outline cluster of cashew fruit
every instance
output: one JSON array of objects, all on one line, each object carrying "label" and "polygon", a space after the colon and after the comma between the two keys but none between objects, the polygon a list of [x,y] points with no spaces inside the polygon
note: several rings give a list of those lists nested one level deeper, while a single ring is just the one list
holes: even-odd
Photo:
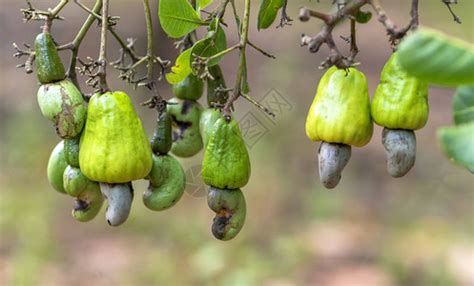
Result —
[{"label": "cluster of cashew fruit", "polygon": [[224,117],[218,107],[223,106],[227,99],[227,95],[225,91],[225,82],[219,65],[209,67],[212,78],[207,80],[207,101],[210,108],[203,108],[197,101],[203,94],[203,82],[192,74],[183,81],[173,86],[173,92],[175,97],[170,100],[167,109],[170,116],[173,131],[172,136],[173,141],[171,151],[175,155],[181,157],[189,157],[195,155],[204,147],[204,157],[202,165],[202,178],[209,187],[207,195],[208,207],[216,213],[212,227],[212,232],[217,239],[228,240],[235,237],[243,227],[246,215],[246,203],[241,188],[246,185],[250,177],[250,162],[245,143],[242,138],[237,122],[233,119]]},{"label": "cluster of cashew fruit", "polygon": [[306,134],[311,141],[322,141],[318,152],[320,181],[327,188],[335,188],[340,181],[342,172],[351,157],[351,146],[364,147],[370,140],[373,133],[373,121],[384,128],[382,135],[382,142],[385,148],[387,159],[387,172],[394,177],[402,177],[414,166],[416,155],[416,139],[414,131],[421,128],[426,124],[428,116],[428,84],[408,75],[400,66],[395,52],[390,58],[383,69],[380,80],[371,105],[368,90],[368,86],[366,78],[362,73],[354,68],[340,69],[334,66],[329,69],[320,80],[316,95],[309,111],[306,123]]},{"label": "cluster of cashew fruit", "polygon": [[[204,109],[197,101],[203,94],[204,82],[193,75],[173,87],[174,98],[159,107],[159,115],[151,143],[128,95],[122,92],[112,92],[96,93],[86,102],[80,91],[67,77],[50,33],[42,33],[37,38],[35,44],[38,78],[42,85],[38,92],[38,101],[42,113],[54,123],[57,133],[63,140],[54,148],[48,163],[48,179],[54,188],[75,198],[75,204],[71,215],[79,221],[91,221],[99,212],[106,199],[108,205],[105,216],[108,225],[117,226],[125,222],[129,216],[134,195],[132,180],[147,179],[150,183],[143,195],[143,203],[149,210],[160,211],[172,207],[182,197],[186,184],[184,171],[180,162],[168,153],[181,157],[191,157],[206,147],[203,164],[203,180],[210,186],[208,194],[208,205],[217,214],[211,230],[217,239],[227,240],[235,237],[244,224],[246,212],[245,200],[240,188],[247,184],[250,176],[250,163],[247,150],[236,121],[222,116],[221,112],[214,108]],[[208,80],[208,103],[210,107],[221,106],[226,100],[225,83],[219,66],[209,68],[213,78]]]}]

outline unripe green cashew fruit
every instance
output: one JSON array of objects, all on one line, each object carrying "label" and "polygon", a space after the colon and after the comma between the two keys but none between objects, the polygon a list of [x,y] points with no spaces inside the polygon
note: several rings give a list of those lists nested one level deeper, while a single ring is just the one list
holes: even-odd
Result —
[{"label": "unripe green cashew fruit", "polygon": [[160,114],[158,119],[153,137],[151,142],[152,150],[155,154],[167,154],[171,149],[173,141],[172,138],[172,122],[171,115],[165,110]]},{"label": "unripe green cashew fruit", "polygon": [[86,125],[81,137],[79,159],[80,167],[85,176],[94,181],[111,184],[124,183],[143,178],[148,175],[152,167],[152,155],[151,148],[141,121],[136,113],[129,97],[124,92],[107,92],[103,94],[95,94],[90,98]]},{"label": "unripe green cashew fruit", "polygon": [[319,83],[316,95],[308,113],[306,124],[306,134],[311,141],[323,141],[320,147],[318,156],[319,160],[320,180],[326,188],[334,188],[340,181],[342,171],[351,156],[351,145],[362,147],[370,141],[373,131],[373,125],[370,110],[370,102],[367,81],[365,75],[352,67],[345,70],[333,66],[324,74]]},{"label": "unripe green cashew fruit", "polygon": [[418,79],[407,74],[401,67],[398,61],[398,53],[394,53],[387,62],[382,71],[379,84],[375,92],[371,106],[371,113],[374,120],[378,125],[393,129],[417,130],[423,127],[427,122],[429,110],[428,101],[428,84]]},{"label": "unripe green cashew fruit", "polygon": [[219,65],[213,65],[215,66],[209,67],[209,71],[213,79],[207,79],[207,102],[209,107],[214,107],[214,104],[223,105],[225,104],[228,98],[228,93],[222,90],[226,89],[226,85],[223,73]]},{"label": "unripe green cashew fruit", "polygon": [[43,32],[36,37],[34,47],[35,45],[35,57],[37,73],[38,80],[43,84],[51,83],[65,79],[65,70],[57,51],[57,49],[51,34],[47,32]]},{"label": "unripe green cashew fruit", "polygon": [[196,101],[203,95],[204,85],[203,81],[192,74],[191,74],[182,81],[172,86],[172,92],[177,98]]},{"label": "unripe green cashew fruit", "polygon": [[78,137],[70,139],[65,139],[64,142],[64,149],[66,161],[70,166],[74,167],[79,168],[79,152],[80,136],[78,136]]},{"label": "unripe green cashew fruit", "polygon": [[232,118],[229,122],[221,116],[215,123],[205,151],[202,166],[202,178],[207,185],[222,189],[238,189],[244,187],[248,182],[250,177],[251,169],[250,161],[247,149],[244,141],[241,135],[238,123]]},{"label": "unripe green cashew fruit", "polygon": [[57,191],[62,193],[66,193],[63,182],[63,175],[65,170],[68,165],[66,161],[64,149],[64,141],[60,141],[53,150],[51,154],[48,162],[47,171],[47,177],[49,182],[53,188]]},{"label": "unripe green cashew fruit", "polygon": [[182,196],[186,186],[185,173],[180,163],[173,157],[169,155],[153,155],[153,168],[148,176],[150,183],[147,191],[143,195],[143,201],[146,207],[152,210],[157,211],[168,209],[177,203]]},{"label": "unripe green cashew fruit", "polygon": [[64,139],[68,139],[76,137],[82,131],[86,117],[87,110],[81,93],[71,81],[66,79],[61,81],[43,85],[39,88],[37,96],[39,106],[43,115],[54,123],[58,136]]},{"label": "unripe green cashew fruit", "polygon": [[416,157],[416,137],[413,131],[422,128],[427,122],[429,110],[428,101],[428,84],[408,74],[401,66],[399,62],[399,56],[396,51],[390,58],[383,68],[379,85],[376,89],[371,108],[371,112],[375,122],[379,125],[385,127],[383,131],[382,142],[385,148],[387,159],[387,169],[389,174],[394,177],[402,177],[413,167]]},{"label": "unripe green cashew fruit", "polygon": [[213,235],[218,239],[226,241],[235,237],[241,230],[244,224],[246,216],[246,203],[244,195],[240,189],[232,190],[221,189],[209,187],[207,199],[209,208],[214,211],[216,215],[213,221],[212,230]]},{"label": "unripe green cashew fruit", "polygon": [[202,149],[203,145],[202,138],[200,134],[199,125],[200,117],[202,108],[200,104],[194,101],[177,99],[178,98],[172,98],[167,106],[167,109],[171,116],[172,120],[172,129],[173,143],[171,151],[173,154],[179,157],[190,157],[195,155]]},{"label": "unripe green cashew fruit", "polygon": [[200,122],[200,129],[201,135],[203,139],[204,146],[207,146],[209,139],[215,123],[218,119],[222,117],[221,112],[218,110],[211,108],[207,108],[209,109],[204,109],[201,115]]},{"label": "unripe green cashew fruit", "polygon": [[104,200],[98,183],[90,180],[85,176],[84,176],[79,168],[68,166],[64,172],[63,177],[64,188],[69,195],[76,198],[75,205],[72,212],[72,216],[77,220],[83,222],[90,221],[97,215],[101,208]]}]

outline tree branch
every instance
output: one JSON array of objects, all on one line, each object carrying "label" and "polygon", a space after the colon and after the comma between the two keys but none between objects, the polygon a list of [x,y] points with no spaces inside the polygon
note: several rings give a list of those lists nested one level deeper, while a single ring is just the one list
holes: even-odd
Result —
[{"label": "tree branch", "polygon": [[99,80],[99,92],[102,93],[109,91],[106,79],[106,65],[107,67],[106,58],[107,39],[108,23],[109,0],[103,0],[102,10],[101,33],[100,51],[98,60],[99,66],[98,74]]}]

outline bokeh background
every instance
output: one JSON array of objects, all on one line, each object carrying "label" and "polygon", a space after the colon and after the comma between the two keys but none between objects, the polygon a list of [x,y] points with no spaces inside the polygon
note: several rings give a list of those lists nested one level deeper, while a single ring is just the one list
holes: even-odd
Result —
[{"label": "bokeh background", "polygon": [[[322,71],[317,68],[328,52],[324,47],[317,56],[300,47],[300,34],[317,34],[320,23],[314,19],[306,23],[295,22],[289,27],[256,32],[256,16],[260,1],[254,1],[250,37],[254,43],[277,56],[275,61],[249,49],[249,74],[252,97],[272,105],[279,117],[273,121],[243,100],[239,100],[235,117],[240,120],[250,147],[252,179],[244,189],[248,206],[247,222],[238,237],[228,243],[215,240],[210,231],[213,214],[208,208],[199,178],[192,181],[180,202],[168,211],[157,213],[145,209],[140,196],[147,186],[144,181],[134,183],[136,196],[129,220],[119,228],[111,228],[105,222],[102,211],[94,221],[85,224],[74,221],[70,215],[73,199],[55,192],[48,184],[46,177],[47,160],[58,139],[51,125],[40,113],[36,100],[37,78],[14,67],[21,62],[13,57],[12,43],[31,43],[40,29],[40,23],[23,23],[19,9],[26,6],[24,1],[0,0],[0,145],[1,155],[0,178],[0,285],[310,285],[347,286],[474,285],[474,177],[466,171],[451,164],[442,154],[436,139],[436,129],[452,123],[451,107],[452,89],[431,88],[429,100],[431,109],[429,122],[425,128],[417,132],[418,150],[416,166],[405,178],[393,179],[385,171],[385,159],[378,126],[370,144],[363,148],[355,148],[340,185],[331,191],[322,188],[317,175],[317,145],[306,138],[304,132],[305,117]],[[358,27],[360,70],[367,74],[371,95],[377,85],[380,71],[391,52],[383,27],[374,19],[369,24]],[[474,2],[465,0],[453,7],[463,21],[462,25],[456,24],[441,1],[420,1],[421,23],[474,43]],[[123,17],[116,28],[121,36],[138,38],[137,50],[144,54],[145,26],[141,1],[113,0],[111,13]],[[87,15],[71,1],[63,13],[67,21],[55,23],[52,33],[61,44],[71,40]],[[128,91],[151,136],[157,114],[138,105],[150,96],[145,90],[134,91],[117,79],[117,72],[109,67],[109,81],[112,88]],[[392,1],[384,0],[383,4],[394,21],[404,25],[408,20],[410,0]],[[80,57],[98,57],[99,30],[93,27],[80,50]],[[159,56],[174,60],[177,54],[172,43],[155,24]],[[299,7],[304,5],[324,11],[330,10],[330,1],[290,0],[289,14],[296,19]],[[237,55],[230,55],[222,63],[228,84],[234,80]],[[185,170],[197,176],[203,152],[194,158],[182,160]],[[228,18],[229,45],[236,42],[233,20]],[[112,60],[118,55],[118,47],[111,37],[109,55]],[[166,98],[171,97],[170,87],[162,81],[159,89]],[[32,1],[36,7],[46,9],[56,1]],[[335,30],[335,35],[348,35],[348,25],[342,25]],[[283,105],[274,104],[275,99],[283,99]],[[70,55],[64,51],[65,64]],[[91,7],[93,0],[83,1]],[[243,0],[237,2],[242,10]],[[157,1],[152,1],[156,12]]]}]

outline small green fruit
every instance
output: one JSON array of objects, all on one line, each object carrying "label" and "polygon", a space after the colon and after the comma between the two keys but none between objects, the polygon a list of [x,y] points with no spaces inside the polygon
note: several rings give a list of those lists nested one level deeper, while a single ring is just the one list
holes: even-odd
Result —
[{"label": "small green fruit", "polygon": [[78,221],[82,222],[86,222],[91,220],[96,217],[102,207],[104,200],[104,198],[102,194],[98,182],[92,182],[76,199],[72,212],[72,216]]},{"label": "small green fruit", "polygon": [[156,126],[152,141],[151,140],[152,149],[155,154],[167,154],[171,149],[173,141],[172,138],[172,120],[170,115],[166,110],[159,115]]},{"label": "small green fruit", "polygon": [[94,181],[111,184],[118,183],[125,183],[144,178],[150,172],[152,165],[152,156],[151,147],[140,119],[136,113],[129,97],[124,92],[108,92],[93,95],[90,100],[86,125],[81,138],[79,159],[80,167],[85,176]]},{"label": "small green fruit", "polygon": [[167,209],[171,207],[177,203],[183,194],[186,185],[185,174],[181,164],[173,157],[169,155],[158,155],[160,156],[153,155],[153,167],[148,177],[150,181],[148,189],[143,195],[143,201],[145,206],[152,210],[159,211]]},{"label": "small green fruit", "polygon": [[249,181],[251,169],[250,161],[247,149],[244,141],[242,138],[239,127],[236,121],[232,119],[229,123],[225,118],[220,118],[215,123],[205,151],[202,167],[202,178],[207,185],[222,189],[238,189],[244,187]]},{"label": "small green fruit", "polygon": [[179,157],[190,157],[195,155],[202,149],[203,145],[202,138],[200,134],[199,125],[200,117],[202,108],[200,104],[194,101],[186,100],[181,100],[173,97],[169,102],[170,102],[167,107],[172,119],[172,129],[173,143],[171,151],[173,154]]},{"label": "small green fruit", "polygon": [[62,80],[62,81],[49,84],[45,84],[40,87],[37,95],[39,106],[43,115],[54,123],[58,136],[64,139],[68,139],[76,137],[82,131],[86,117],[87,110],[81,93],[71,81],[67,80]]},{"label": "small green fruit", "polygon": [[373,131],[373,125],[370,113],[370,104],[367,81],[365,75],[354,68],[344,70],[333,66],[324,74],[319,83],[316,95],[309,111],[306,123],[306,133],[309,139],[313,141],[323,141],[331,143],[339,143],[361,147],[365,145],[370,141]]},{"label": "small green fruit", "polygon": [[374,120],[378,125],[393,129],[417,130],[423,127],[427,122],[429,110],[428,101],[428,84],[417,79],[407,74],[401,67],[398,61],[398,53],[394,53],[385,65],[382,72],[380,82],[375,92],[372,103],[371,109],[371,113]]},{"label": "small green fruit", "polygon": [[45,32],[38,35],[35,40],[35,59],[37,70],[37,76],[40,83],[45,84],[63,80],[65,77],[65,70],[57,51],[57,49],[53,39],[50,33]]},{"label": "small green fruit", "polygon": [[182,81],[172,86],[172,92],[177,98],[189,100],[198,100],[202,96],[204,88],[204,84],[202,80],[191,74]]},{"label": "small green fruit", "polygon": [[74,167],[79,168],[79,152],[80,136],[77,137],[72,139],[65,139],[64,142],[64,149],[66,161],[70,166]]},{"label": "small green fruit", "polygon": [[77,197],[84,191],[89,187],[89,184],[94,183],[84,175],[79,168],[73,167],[68,165],[64,172],[63,177],[63,182],[66,193],[73,197]]},{"label": "small green fruit", "polygon": [[47,171],[47,177],[49,182],[53,188],[57,191],[62,193],[66,193],[63,183],[63,175],[66,168],[68,164],[67,164],[64,151],[64,141],[60,141],[53,150],[51,154],[48,162]]},{"label": "small green fruit", "polygon": [[204,109],[204,110],[201,115],[200,122],[200,127],[201,135],[203,139],[204,146],[207,146],[209,139],[215,123],[218,119],[222,117],[221,112],[215,109],[211,108],[207,109]]}]

